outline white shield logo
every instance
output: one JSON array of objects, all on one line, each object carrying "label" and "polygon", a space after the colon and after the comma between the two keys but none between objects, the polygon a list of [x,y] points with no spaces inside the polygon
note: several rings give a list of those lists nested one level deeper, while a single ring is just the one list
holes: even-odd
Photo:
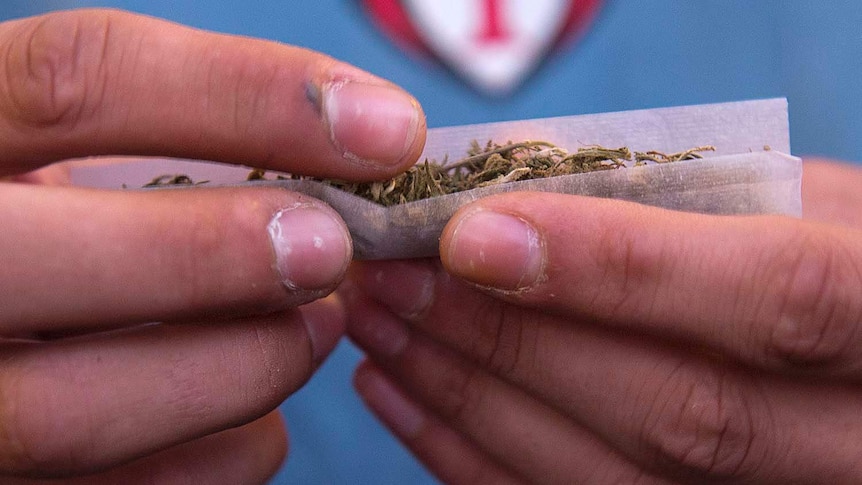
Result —
[{"label": "white shield logo", "polygon": [[403,0],[404,5],[420,36],[432,51],[472,83],[484,91],[495,94],[506,94],[522,83],[553,45],[567,26],[567,15],[570,9],[572,0]]}]

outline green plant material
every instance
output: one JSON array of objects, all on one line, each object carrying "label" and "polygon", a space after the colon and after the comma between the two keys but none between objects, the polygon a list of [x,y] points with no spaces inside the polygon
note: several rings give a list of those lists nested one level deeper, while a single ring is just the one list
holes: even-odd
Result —
[{"label": "green plant material", "polygon": [[487,186],[517,181],[624,168],[631,162],[636,166],[652,163],[666,163],[703,158],[700,152],[716,150],[714,146],[704,146],[672,154],[666,154],[655,151],[633,153],[626,147],[613,149],[599,146],[585,146],[572,153],[551,143],[543,141],[528,141],[499,145],[489,141],[484,147],[474,141],[467,153],[467,157],[451,164],[426,161],[387,181],[358,183],[330,180],[319,180],[339,189],[365,198],[385,206],[389,206]]},{"label": "green plant material", "polygon": [[143,186],[145,188],[156,187],[173,186],[194,185],[207,184],[207,180],[195,182],[188,175],[180,174],[174,175],[159,175]]},{"label": "green plant material", "polygon": [[254,168],[248,175],[246,179],[247,181],[264,180],[266,179],[265,174],[266,176],[266,170],[258,168]]},{"label": "green plant material", "polygon": [[661,152],[654,151],[644,152],[635,152],[634,157],[637,165],[644,165],[648,162],[663,163],[667,163],[695,159],[702,159],[703,157],[699,152],[708,151],[715,151],[715,146],[708,145],[694,148],[685,151],[672,154],[665,154]]},{"label": "green plant material", "polygon": [[[277,179],[315,180],[386,206],[416,201],[472,189],[517,181],[624,168],[628,166],[637,166],[668,163],[703,158],[700,152],[716,150],[714,146],[703,146],[677,153],[667,154],[658,151],[632,152],[628,147],[608,148],[596,145],[582,147],[573,153],[546,141],[526,141],[501,145],[489,141],[483,146],[474,140],[467,152],[467,157],[449,165],[445,159],[442,163],[427,160],[386,181],[358,183],[293,175],[289,176],[278,175]],[[199,185],[207,181],[193,182],[187,175],[161,175],[144,186],[153,187],[177,185]],[[248,181],[267,180],[264,169],[253,169],[247,176]]]}]

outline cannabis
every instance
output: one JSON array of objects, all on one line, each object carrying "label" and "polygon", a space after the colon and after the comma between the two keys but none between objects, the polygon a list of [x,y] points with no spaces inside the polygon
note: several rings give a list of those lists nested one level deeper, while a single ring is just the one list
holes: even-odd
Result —
[{"label": "cannabis", "polygon": [[463,191],[475,188],[523,180],[535,179],[606,170],[612,170],[655,163],[666,163],[703,158],[700,152],[716,150],[714,146],[703,146],[677,153],[667,154],[657,151],[633,152],[627,147],[612,149],[594,145],[580,148],[573,153],[546,141],[526,141],[501,145],[490,141],[483,146],[473,140],[466,157],[452,164],[426,161],[387,181],[356,183],[333,180],[314,179],[385,206],[389,206]]}]

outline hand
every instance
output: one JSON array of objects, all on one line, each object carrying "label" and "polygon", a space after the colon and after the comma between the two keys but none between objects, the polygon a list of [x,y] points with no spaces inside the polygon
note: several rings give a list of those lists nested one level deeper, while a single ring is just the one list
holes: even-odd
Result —
[{"label": "hand", "polygon": [[287,448],[281,417],[271,412],[307,379],[343,333],[345,316],[338,300],[329,299],[296,308],[329,294],[342,277],[352,256],[349,234],[335,211],[309,197],[273,188],[197,188],[189,190],[111,191],[20,183],[45,181],[45,176],[25,174],[55,161],[93,155],[160,155],[234,162],[296,173],[352,179],[389,177],[413,163],[424,142],[424,118],[415,100],[393,85],[315,52],[268,42],[210,34],[150,18],[114,11],[89,10],[59,13],[0,24],[0,176],[8,181],[0,185],[0,353],[0,473],[3,483],[15,483],[16,477],[99,474],[79,479],[83,483],[145,481],[178,483],[252,483],[265,481],[278,467]]},{"label": "hand", "polygon": [[[724,217],[679,213],[618,201],[548,194],[516,193],[483,199],[457,213],[440,241],[443,268],[430,262],[367,263],[355,269],[345,290],[350,299],[348,332],[369,356],[356,372],[355,385],[368,405],[423,462],[444,481],[454,483],[703,483],[719,479],[745,483],[859,483],[862,479],[862,421],[858,418],[862,407],[862,341],[859,337],[862,309],[862,235],[847,215],[860,212],[861,169],[827,164],[806,167],[806,196],[823,195],[824,205],[806,199],[806,214],[841,225],[772,216]],[[831,185],[840,192],[849,186],[843,212],[822,188]]]}]

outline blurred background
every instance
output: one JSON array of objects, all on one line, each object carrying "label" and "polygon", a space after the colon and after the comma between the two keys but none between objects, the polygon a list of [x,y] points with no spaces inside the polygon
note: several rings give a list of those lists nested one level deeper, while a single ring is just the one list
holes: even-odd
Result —
[{"label": "blurred background", "polygon": [[[862,161],[862,2],[855,0],[806,1],[802,0],[722,0],[653,0],[645,2],[605,1],[584,27],[555,46],[525,80],[507,94],[487,94],[422,49],[408,48],[392,39],[370,13],[369,6],[400,3],[396,0],[318,0],[296,1],[260,0],[4,0],[0,6],[0,21],[54,10],[85,7],[117,7],[164,18],[208,30],[266,38],[318,50],[394,81],[413,93],[423,105],[430,127],[483,122],[786,96],[789,100],[792,150],[798,156],[824,156],[858,162]],[[282,405],[291,433],[291,456],[273,483],[435,483],[431,478],[364,409],[350,387],[350,376],[361,354],[345,341],[309,385]]]}]

